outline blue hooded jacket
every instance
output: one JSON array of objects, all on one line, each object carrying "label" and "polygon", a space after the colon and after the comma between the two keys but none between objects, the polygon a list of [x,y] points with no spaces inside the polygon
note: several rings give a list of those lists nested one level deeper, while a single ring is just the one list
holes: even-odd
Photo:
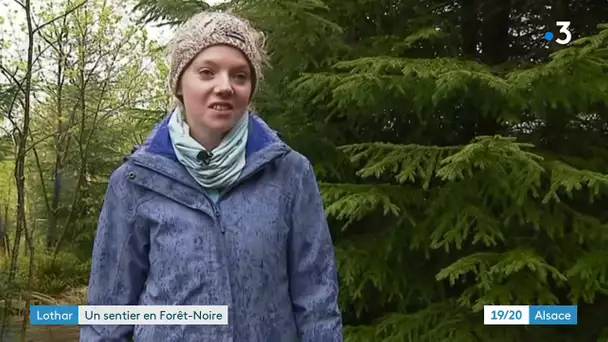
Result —
[{"label": "blue hooded jacket", "polygon": [[291,149],[256,115],[252,114],[249,123],[246,165],[238,181],[223,192],[217,202],[210,201],[203,190],[176,159],[167,127],[169,116],[155,128],[140,148],[111,175],[95,239],[88,293],[88,305],[228,305],[228,325],[198,325],[82,326],[81,341],[128,341],[132,335],[135,341],[196,341],[225,342],[231,341],[324,342],[342,341],[342,323],[338,303],[338,285],[334,251],[316,179],[309,161],[302,155]]}]

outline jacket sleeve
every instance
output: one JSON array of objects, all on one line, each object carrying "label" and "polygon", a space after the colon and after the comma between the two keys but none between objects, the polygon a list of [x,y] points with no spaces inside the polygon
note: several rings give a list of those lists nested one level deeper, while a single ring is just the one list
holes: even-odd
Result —
[{"label": "jacket sleeve", "polygon": [[[88,305],[136,305],[147,276],[149,264],[148,259],[149,237],[145,230],[134,219],[134,210],[135,206],[127,189],[127,181],[124,176],[125,172],[115,172],[110,181],[100,216],[94,243],[91,270],[87,298]],[[133,334],[133,326],[91,325],[81,327],[80,342],[107,342],[130,341]]]},{"label": "jacket sleeve", "polygon": [[317,182],[311,165],[307,160],[291,207],[291,227],[289,239],[289,267],[290,289],[292,300],[292,305],[301,342],[315,342],[320,341],[329,342],[342,341],[342,322],[341,315],[338,305],[338,288],[337,271],[334,250]]}]

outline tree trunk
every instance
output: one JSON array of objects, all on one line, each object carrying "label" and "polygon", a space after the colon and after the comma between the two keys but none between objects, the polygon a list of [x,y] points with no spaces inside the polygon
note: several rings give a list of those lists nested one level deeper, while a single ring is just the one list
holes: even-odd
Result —
[{"label": "tree trunk", "polygon": [[463,56],[469,59],[476,59],[478,54],[477,51],[478,40],[479,24],[476,0],[462,0],[461,10],[461,26],[462,48]]},{"label": "tree trunk", "polygon": [[482,25],[482,58],[483,62],[492,66],[507,62],[510,48],[510,34],[509,36],[511,6],[509,2],[498,0],[488,0],[484,2],[482,9],[483,16]]},{"label": "tree trunk", "polygon": [[[21,238],[21,236],[27,228],[25,202],[25,169],[27,142],[29,131],[31,99],[32,73],[34,58],[33,52],[34,48],[34,30],[32,26],[32,20],[30,4],[30,0],[25,0],[24,5],[27,27],[28,39],[27,58],[26,73],[22,91],[24,99],[22,126],[18,135],[14,174],[15,182],[17,190],[17,215],[15,235],[11,255],[8,278],[9,289],[16,276]],[[9,290],[7,297],[3,322],[0,332],[0,340],[2,340],[6,320],[11,311],[12,291]]]},{"label": "tree trunk", "polygon": [[5,218],[4,216],[0,216],[0,255],[5,255],[6,251],[5,234],[6,227]]},{"label": "tree trunk", "polygon": [[[482,10],[483,17],[481,27],[481,61],[490,66],[496,66],[508,61],[510,49],[510,35],[509,33],[510,23],[511,3],[500,0],[488,0],[483,3]],[[500,121],[502,120],[492,113],[478,118],[475,133],[476,136],[500,134]]]}]

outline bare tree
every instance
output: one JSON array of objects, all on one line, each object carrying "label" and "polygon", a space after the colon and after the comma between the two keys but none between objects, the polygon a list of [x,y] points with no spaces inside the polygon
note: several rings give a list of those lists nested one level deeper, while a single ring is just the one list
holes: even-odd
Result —
[{"label": "bare tree", "polygon": [[[85,1],[67,10],[59,16],[39,25],[35,25],[31,2],[31,0],[18,1],[14,0],[17,5],[22,8],[25,16],[27,31],[27,52],[25,74],[21,80],[17,79],[17,71],[12,72],[4,65],[0,63],[0,70],[13,84],[18,90],[14,96],[15,100],[21,98],[22,110],[19,124],[13,117],[14,106],[11,104],[11,110],[6,116],[16,129],[16,146],[14,175],[17,193],[17,214],[15,235],[11,253],[11,257],[8,278],[9,288],[13,283],[16,275],[21,236],[24,235],[28,241],[30,262],[28,273],[28,289],[30,285],[33,271],[34,249],[30,234],[28,233],[25,206],[25,168],[28,138],[30,127],[32,90],[32,71],[39,56],[35,55],[34,50],[36,43],[36,34],[44,27],[66,16],[86,3]],[[3,340],[7,318],[11,312],[12,294],[10,290],[6,299],[5,313],[0,330],[0,340]],[[25,341],[25,329],[27,325],[28,315],[24,315],[24,319],[22,327],[22,341]],[[29,306],[29,298],[26,296],[26,307]]]},{"label": "bare tree", "polygon": [[[143,24],[125,26],[118,17],[109,15],[119,11],[119,1],[89,1],[86,6],[81,7],[68,18],[48,26],[40,35],[52,52],[46,56],[53,66],[53,70],[47,70],[47,80],[43,81],[46,98],[40,105],[40,113],[35,119],[45,122],[44,129],[48,131],[48,125],[54,127],[52,147],[47,145],[46,158],[42,161],[36,148],[32,148],[48,220],[46,245],[56,257],[66,239],[80,233],[78,223],[82,215],[84,196],[93,172],[91,168],[91,158],[95,153],[95,142],[100,131],[114,117],[127,106],[132,105],[141,97],[142,91],[150,86],[149,79],[141,77],[147,65],[141,65],[139,61],[151,57],[147,50],[149,43],[142,30]],[[74,182],[69,189],[60,189],[61,176],[69,173],[74,176]],[[41,133],[33,132],[31,136]]]}]

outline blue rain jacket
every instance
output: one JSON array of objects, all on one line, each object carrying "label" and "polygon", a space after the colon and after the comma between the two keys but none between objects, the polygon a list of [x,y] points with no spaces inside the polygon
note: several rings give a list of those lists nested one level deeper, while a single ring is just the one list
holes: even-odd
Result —
[{"label": "blue rain jacket", "polygon": [[153,130],[145,144],[111,175],[95,239],[88,293],[88,305],[228,305],[228,325],[197,326],[193,325],[85,326],[81,327],[81,341],[127,341],[132,335],[135,341],[284,342],[323,342],[342,341],[342,323],[338,303],[338,285],[334,251],[313,169],[306,158],[290,148],[257,116],[252,113],[249,124],[246,165],[238,182],[223,192],[215,204],[206,196],[203,190],[176,159],[167,128],[169,116]]}]

